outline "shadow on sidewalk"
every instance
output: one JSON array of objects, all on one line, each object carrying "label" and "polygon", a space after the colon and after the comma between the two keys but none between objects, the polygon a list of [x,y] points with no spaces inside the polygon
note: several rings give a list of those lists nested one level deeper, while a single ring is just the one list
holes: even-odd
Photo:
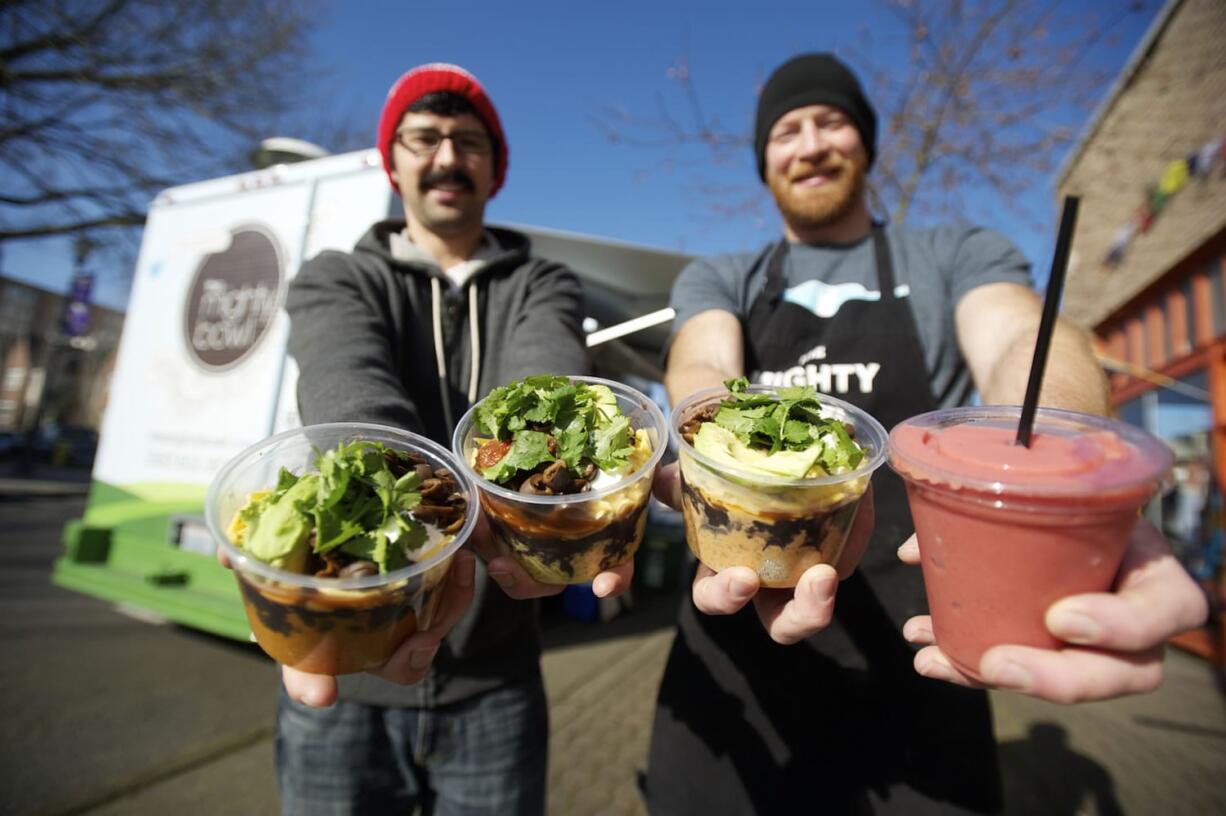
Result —
[{"label": "shadow on sidewalk", "polygon": [[1192,736],[1203,737],[1221,740],[1226,740],[1226,730],[1208,727],[1167,719],[1145,716],[1134,716],[1133,721],[1138,724],[1153,728]]},{"label": "shadow on sidewalk", "polygon": [[559,596],[542,600],[541,624],[543,647],[547,650],[653,632],[674,627],[683,593],[681,589],[669,591],[647,591],[636,587],[632,591],[632,602],[629,608],[623,607],[616,617],[606,622],[578,620],[566,615]]},{"label": "shadow on sidewalk", "polygon": [[[1067,729],[1057,723],[1041,722],[1032,725],[1026,738],[1000,743],[999,750],[1003,778],[1007,816],[1073,816],[1087,811],[1103,816],[1122,816],[1123,811],[1117,798],[1113,778],[1098,762],[1070,748]],[[1093,808],[1088,811],[1084,806],[1087,800],[1093,801]]]}]

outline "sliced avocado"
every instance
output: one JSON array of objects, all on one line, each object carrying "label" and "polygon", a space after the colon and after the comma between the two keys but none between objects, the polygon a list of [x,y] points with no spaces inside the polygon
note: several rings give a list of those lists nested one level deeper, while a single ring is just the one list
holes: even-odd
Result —
[{"label": "sliced avocado", "polygon": [[694,447],[700,453],[715,461],[740,469],[784,478],[797,479],[804,478],[817,460],[822,447],[816,443],[803,451],[781,450],[772,454],[749,447],[730,431],[712,422],[707,422],[701,425],[694,439]]},{"label": "sliced avocado", "polygon": [[308,552],[307,540],[312,528],[312,518],[297,508],[296,503],[315,497],[318,485],[318,477],[313,474],[302,478],[277,499],[267,504],[259,515],[250,522],[242,547],[254,557],[275,567],[293,572],[300,572],[304,570]]}]

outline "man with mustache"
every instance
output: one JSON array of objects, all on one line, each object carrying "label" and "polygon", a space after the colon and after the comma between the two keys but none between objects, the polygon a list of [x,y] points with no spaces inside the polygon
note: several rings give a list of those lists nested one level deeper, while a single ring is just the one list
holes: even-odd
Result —
[{"label": "man with mustache", "polygon": [[[1001,795],[988,699],[949,664],[932,642],[907,504],[900,478],[883,467],[874,478],[875,531],[870,542],[837,567],[813,566],[793,590],[760,590],[756,573],[742,566],[715,573],[700,564],[660,689],[645,792],[652,814],[832,813],[979,813],[999,810]],[[1041,310],[1024,257],[1000,235],[972,227],[914,230],[873,222],[866,199],[866,177],[875,155],[876,115],[849,68],[829,54],[804,54],[778,67],[761,92],[755,123],[756,164],[782,216],[784,238],[752,254],[721,256],[689,265],[675,282],[672,300],[677,313],[665,381],[674,404],[693,392],[741,376],[777,385],[810,384],[868,410],[888,429],[909,415],[968,403],[977,388],[985,403],[1021,403]],[[1047,616],[1052,633],[1076,646],[1058,652],[1001,646],[986,656],[980,670],[996,685],[1067,703],[1153,689],[1162,679],[1162,645],[1170,635],[1204,621],[1206,604],[1151,525],[1140,522],[1114,594],[1061,600]],[[1099,413],[1108,409],[1106,382],[1083,331],[1059,323],[1053,341],[1041,403]],[[678,507],[676,469],[667,469],[657,478],[657,496]]]},{"label": "man with mustache", "polygon": [[[300,368],[299,405],[304,423],[363,421],[395,426],[422,434],[449,448],[456,422],[469,405],[506,381],[543,373],[585,374],[588,364],[581,328],[581,290],[571,270],[533,256],[526,236],[484,225],[484,208],[506,178],[509,150],[497,112],[477,78],[454,65],[428,64],[406,72],[390,89],[376,131],[385,169],[404,206],[405,219],[377,222],[349,253],[327,251],[306,263],[291,285],[286,305],[292,323],[288,349]],[[286,814],[410,813],[539,814],[544,810],[548,720],[539,666],[540,646],[535,604],[516,601],[561,590],[535,584],[510,557],[491,558],[484,567],[462,549],[453,565],[452,586],[457,587],[441,625],[412,636],[380,672],[331,678],[283,668],[284,687],[278,710],[277,769]],[[627,588],[630,568],[596,577],[596,592],[610,595]]]}]

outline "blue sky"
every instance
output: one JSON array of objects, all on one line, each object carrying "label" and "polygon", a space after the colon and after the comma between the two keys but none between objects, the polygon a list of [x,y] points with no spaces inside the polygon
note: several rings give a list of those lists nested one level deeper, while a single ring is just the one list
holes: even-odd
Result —
[{"label": "blue sky", "polygon": [[[907,37],[891,16],[874,5],[787,0],[764,3],[642,1],[597,4],[524,0],[514,4],[475,0],[466,3],[334,2],[324,6],[315,42],[317,57],[332,69],[334,98],[323,99],[373,128],[386,89],[402,71],[421,62],[446,61],[464,65],[486,85],[502,117],[511,152],[507,185],[486,211],[490,220],[532,224],[698,254],[751,249],[778,234],[773,218],[728,218],[715,215],[710,208],[720,201],[705,190],[712,184],[751,194],[757,183],[750,152],[717,168],[700,153],[689,152],[690,165],[668,164],[677,152],[611,144],[590,119],[609,106],[651,115],[661,97],[679,114],[686,105],[666,71],[685,55],[705,108],[736,132],[749,129],[758,84],[787,56],[810,49],[851,53],[869,32],[873,59],[905,71]],[[969,219],[1003,231],[1042,269],[1049,263],[1056,210],[1050,180],[1041,180],[1021,203],[1039,224],[1022,219],[990,197],[973,192],[966,199]],[[4,247],[3,273],[63,292],[71,273],[68,242],[52,240]],[[1092,63],[1114,72],[1122,66],[1157,10],[1152,1],[1146,13],[1130,15],[1115,31],[1119,41],[1094,52]],[[122,307],[127,297],[126,274],[114,269],[100,276],[97,297],[105,306]],[[1117,7],[1117,2],[1083,2],[1065,4],[1104,14]],[[1080,130],[1085,112],[1069,121]]]}]

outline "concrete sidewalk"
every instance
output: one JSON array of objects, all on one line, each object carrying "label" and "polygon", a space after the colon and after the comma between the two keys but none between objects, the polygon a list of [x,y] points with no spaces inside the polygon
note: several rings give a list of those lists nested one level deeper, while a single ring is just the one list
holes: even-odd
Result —
[{"label": "concrete sidewalk", "polygon": [[[1100,703],[1064,707],[1013,694],[993,693],[1009,816],[1057,816],[1159,813],[1168,816],[1226,813],[1226,707],[1217,675],[1207,661],[1171,649],[1166,661],[1167,681],[1157,693]],[[635,776],[645,765],[656,693],[672,638],[678,595],[638,595],[634,609],[607,623],[587,623],[562,618],[554,609],[545,615],[544,675],[552,715],[548,811],[551,816],[644,815]],[[229,662],[253,675],[243,683],[250,727],[226,743],[202,742],[198,750],[127,781],[116,778],[113,793],[70,808],[39,812],[82,813],[98,816],[193,815],[223,813],[275,814],[278,810],[273,766],[271,689],[276,682],[270,665],[252,650],[253,664]],[[238,648],[206,640],[194,649],[177,642],[187,636],[151,626],[150,637],[173,638],[179,652]],[[174,681],[163,693],[182,693]],[[205,710],[214,703],[206,696],[200,699]]]},{"label": "concrete sidewalk", "polygon": [[[1166,659],[1166,682],[1156,693],[1100,703],[1062,706],[1007,692],[992,692],[1008,816],[1071,816],[1075,814],[1161,814],[1174,816],[1226,813],[1226,702],[1218,671],[1203,659],[1172,649]],[[672,638],[672,628],[650,629],[664,615],[657,601],[641,613],[652,618],[645,631],[603,639],[599,624],[590,624],[595,641],[550,649],[543,662],[552,710],[549,813],[565,816],[572,814],[644,814],[634,778],[645,765],[656,692]],[[633,614],[603,626],[626,624]]]},{"label": "concrete sidewalk", "polygon": [[636,774],[645,767],[657,691],[673,635],[673,626],[679,595],[639,595],[636,609],[607,623],[563,622],[545,630],[546,651],[542,661],[551,720],[548,813],[553,814],[644,814],[636,783]]}]

